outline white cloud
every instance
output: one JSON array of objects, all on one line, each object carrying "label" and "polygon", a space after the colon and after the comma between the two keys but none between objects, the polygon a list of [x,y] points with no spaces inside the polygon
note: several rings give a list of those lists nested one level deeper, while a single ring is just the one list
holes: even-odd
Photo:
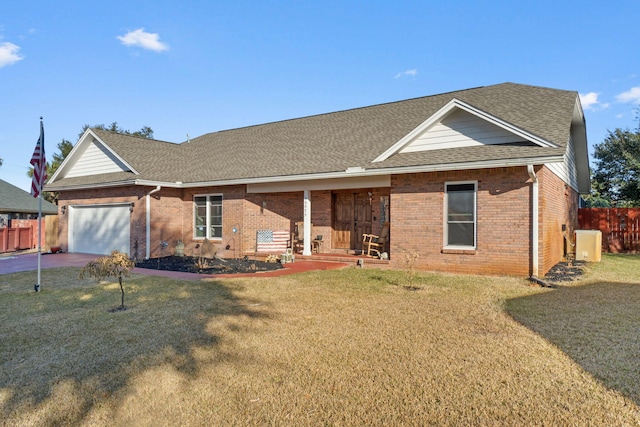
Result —
[{"label": "white cloud", "polygon": [[594,107],[598,105],[598,96],[599,94],[595,92],[590,92],[586,94],[579,94],[580,100],[582,105],[585,110],[589,110],[594,109]]},{"label": "white cloud", "polygon": [[403,77],[414,77],[416,76],[418,72],[417,69],[411,69],[404,71],[397,74],[393,77],[396,79]]},{"label": "white cloud", "polygon": [[585,94],[579,94],[580,100],[582,105],[585,110],[598,111],[608,109],[611,104],[602,102],[598,100],[599,94],[595,92],[590,92]]},{"label": "white cloud", "polygon": [[169,49],[168,45],[160,41],[158,33],[149,33],[144,31],[144,27],[130,32],[122,36],[116,36],[125,46],[137,46],[146,49],[161,52]]},{"label": "white cloud", "polygon": [[0,68],[7,65],[11,65],[23,59],[24,57],[18,54],[20,47],[10,42],[0,43]]},{"label": "white cloud", "polygon": [[616,96],[616,101],[623,103],[631,103],[640,104],[640,86],[636,86],[627,91],[620,94]]}]

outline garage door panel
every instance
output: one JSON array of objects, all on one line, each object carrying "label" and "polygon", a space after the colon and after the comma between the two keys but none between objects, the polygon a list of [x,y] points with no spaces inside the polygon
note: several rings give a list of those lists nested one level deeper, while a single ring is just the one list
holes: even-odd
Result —
[{"label": "garage door panel", "polygon": [[114,249],[126,253],[130,252],[130,214],[128,205],[117,205],[115,206],[98,206],[74,207],[70,212],[70,252],[109,255]]}]

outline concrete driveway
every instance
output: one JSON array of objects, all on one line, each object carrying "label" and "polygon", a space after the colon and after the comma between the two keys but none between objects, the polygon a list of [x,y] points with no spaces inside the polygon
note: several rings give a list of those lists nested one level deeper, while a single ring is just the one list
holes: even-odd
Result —
[{"label": "concrete driveway", "polygon": [[[0,257],[0,274],[4,274],[27,271],[37,270],[37,253],[30,252],[28,253],[4,254]],[[81,267],[90,261],[96,259],[99,255],[68,253],[59,253],[53,254],[47,253],[43,253],[41,257],[41,268],[43,269],[68,266]]]}]

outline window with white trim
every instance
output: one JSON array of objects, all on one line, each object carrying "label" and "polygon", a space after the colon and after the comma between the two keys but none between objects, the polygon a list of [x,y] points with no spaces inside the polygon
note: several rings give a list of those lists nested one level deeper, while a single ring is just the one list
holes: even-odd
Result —
[{"label": "window with white trim", "polygon": [[194,238],[199,239],[222,239],[222,195],[203,195],[194,197]]},{"label": "window with white trim", "polygon": [[445,183],[445,234],[444,238],[445,246],[449,248],[476,249],[476,230],[477,226],[476,205],[477,182],[455,182],[453,183]]}]

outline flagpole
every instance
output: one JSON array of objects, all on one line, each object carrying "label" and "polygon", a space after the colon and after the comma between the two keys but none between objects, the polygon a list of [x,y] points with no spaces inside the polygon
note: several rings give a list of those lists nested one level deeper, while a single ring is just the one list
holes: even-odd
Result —
[{"label": "flagpole", "polygon": [[38,227],[38,236],[37,249],[38,253],[37,258],[37,282],[34,287],[36,292],[39,292],[41,287],[41,231],[42,201],[42,191],[39,196]]},{"label": "flagpole", "polygon": [[30,162],[33,167],[33,173],[31,191],[33,196],[38,198],[39,204],[38,215],[37,270],[37,282],[34,286],[35,292],[39,292],[41,288],[41,256],[42,250],[41,246],[42,234],[42,195],[44,183],[47,177],[46,170],[46,161],[44,145],[44,135],[43,118],[40,116],[40,135]]}]

